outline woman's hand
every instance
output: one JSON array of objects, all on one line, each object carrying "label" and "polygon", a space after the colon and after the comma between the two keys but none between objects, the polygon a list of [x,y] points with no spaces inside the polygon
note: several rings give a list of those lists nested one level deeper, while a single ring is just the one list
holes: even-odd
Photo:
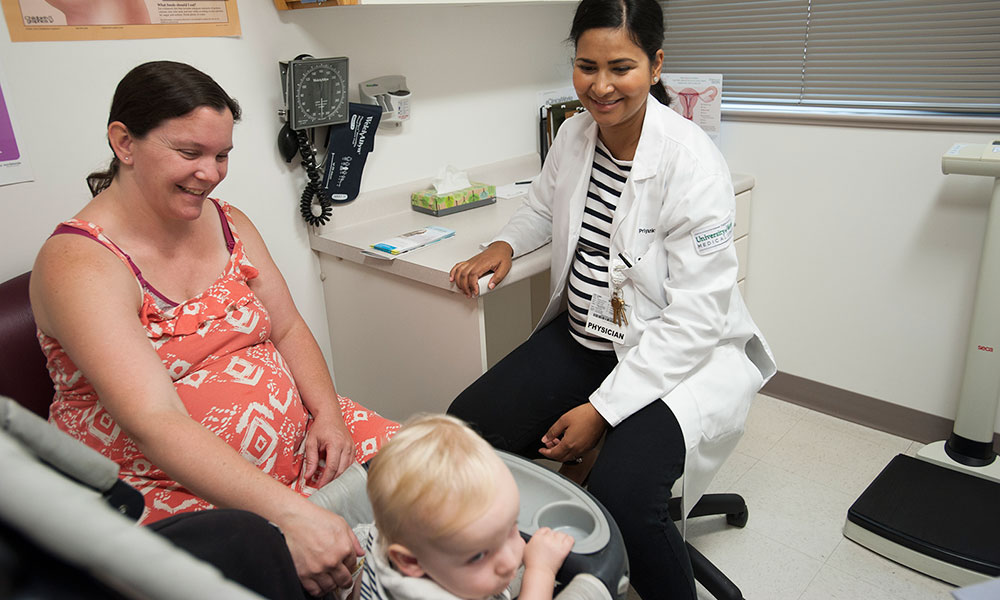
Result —
[{"label": "woman's hand", "polygon": [[341,475],[350,465],[355,458],[355,447],[354,442],[339,410],[339,406],[334,401],[333,410],[328,410],[314,416],[306,436],[305,457],[301,479],[308,482],[311,487],[320,488]]},{"label": "woman's hand", "polygon": [[333,513],[307,502],[297,504],[286,516],[276,523],[285,537],[299,578],[306,591],[314,597],[336,590],[353,586],[352,576],[358,557],[364,554],[359,542],[344,519]]},{"label": "woman's hand", "polygon": [[513,249],[507,242],[499,241],[492,243],[481,253],[465,261],[460,262],[453,266],[450,272],[450,279],[469,299],[479,295],[478,279],[491,270],[494,274],[487,285],[491,290],[504,279],[511,268]]},{"label": "woman's hand", "polygon": [[608,425],[598,411],[589,402],[572,409],[563,415],[551,426],[542,439],[543,447],[539,449],[540,454],[549,459],[561,462],[565,462],[579,458],[589,450],[595,447],[600,440]]}]

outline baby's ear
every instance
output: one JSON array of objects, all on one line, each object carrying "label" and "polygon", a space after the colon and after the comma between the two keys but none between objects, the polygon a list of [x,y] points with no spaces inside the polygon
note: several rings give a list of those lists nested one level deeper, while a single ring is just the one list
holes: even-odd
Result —
[{"label": "baby's ear", "polygon": [[423,577],[425,572],[420,565],[418,559],[411,551],[401,544],[394,543],[389,546],[387,553],[390,560],[397,570],[403,574],[410,577]]}]

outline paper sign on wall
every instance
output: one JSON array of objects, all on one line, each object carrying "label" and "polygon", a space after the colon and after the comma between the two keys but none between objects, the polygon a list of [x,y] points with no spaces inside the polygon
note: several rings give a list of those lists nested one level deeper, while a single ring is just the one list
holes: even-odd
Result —
[{"label": "paper sign on wall", "polygon": [[14,125],[15,121],[4,96],[4,91],[9,89],[1,65],[0,68],[0,185],[5,185],[33,180],[33,175],[23,150],[19,147]]},{"label": "paper sign on wall", "polygon": [[718,144],[721,124],[722,74],[663,73],[663,77],[673,109],[684,117],[697,123]]},{"label": "paper sign on wall", "polygon": [[12,41],[50,41],[218,36],[239,36],[240,29],[236,0],[32,0],[0,0]]}]

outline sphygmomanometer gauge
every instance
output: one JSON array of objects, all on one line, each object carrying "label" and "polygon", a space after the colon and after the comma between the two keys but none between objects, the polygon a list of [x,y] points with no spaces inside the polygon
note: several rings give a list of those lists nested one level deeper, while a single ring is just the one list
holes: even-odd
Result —
[{"label": "sphygmomanometer gauge", "polygon": [[299,57],[289,62],[287,68],[288,118],[290,127],[294,130],[346,123],[349,117],[347,92],[348,88],[348,61],[347,57],[325,58]]}]

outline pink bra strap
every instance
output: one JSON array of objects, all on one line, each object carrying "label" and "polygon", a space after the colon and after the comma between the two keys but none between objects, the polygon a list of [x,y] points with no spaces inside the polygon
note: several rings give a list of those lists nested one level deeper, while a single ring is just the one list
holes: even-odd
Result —
[{"label": "pink bra strap", "polygon": [[[140,283],[142,287],[158,297],[164,302],[171,306],[177,306],[177,303],[167,298],[147,281],[143,276],[141,271],[128,254],[109,239],[105,238],[108,244],[114,247],[127,262],[134,275]],[[77,234],[92,239],[104,246],[104,242],[88,231],[76,228],[66,224],[60,224],[51,235],[68,234]]]}]

